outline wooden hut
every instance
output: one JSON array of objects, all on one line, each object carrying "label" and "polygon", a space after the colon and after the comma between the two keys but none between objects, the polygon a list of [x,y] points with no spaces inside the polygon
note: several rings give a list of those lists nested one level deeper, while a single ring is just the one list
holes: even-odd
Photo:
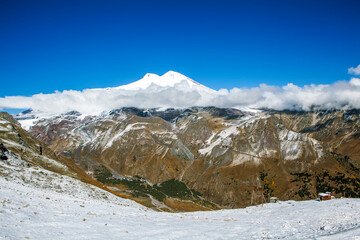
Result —
[{"label": "wooden hut", "polygon": [[331,192],[327,192],[325,193],[320,193],[318,194],[319,198],[321,201],[326,200],[331,200],[332,199]]}]

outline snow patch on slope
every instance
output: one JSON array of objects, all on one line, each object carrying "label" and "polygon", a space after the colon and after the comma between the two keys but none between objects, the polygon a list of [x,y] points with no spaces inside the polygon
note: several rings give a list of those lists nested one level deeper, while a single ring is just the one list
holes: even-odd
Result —
[{"label": "snow patch on slope", "polygon": [[[216,135],[216,140],[207,147],[199,150],[199,153],[205,155],[207,155],[211,153],[214,147],[215,147],[221,144],[226,144],[227,146],[230,145],[231,141],[231,140],[230,136],[233,134],[238,134],[237,126],[232,126],[222,131]],[[213,138],[212,136],[211,140]]]},{"label": "snow patch on slope", "polygon": [[[134,123],[127,125],[125,129],[119,132],[110,139],[106,144],[104,148],[104,150],[112,146],[114,142],[121,138],[122,136],[128,132],[136,130],[144,129],[145,127],[144,125],[148,123]],[[142,126],[137,126],[137,125],[141,125]]]},{"label": "snow patch on slope", "polygon": [[288,130],[283,130],[279,132],[280,148],[281,151],[284,159],[287,160],[294,160],[299,158],[303,153],[303,145],[305,138],[301,134]]},{"label": "snow patch on slope", "polygon": [[284,160],[295,160],[301,157],[304,153],[305,152],[303,151],[308,152],[307,145],[309,144],[314,150],[315,148],[316,157],[316,161],[322,157],[323,155],[323,149],[321,144],[316,140],[312,138],[304,136],[304,135],[286,129],[284,130],[279,131],[280,149]]},{"label": "snow patch on slope", "polygon": [[26,131],[30,130],[31,127],[34,126],[36,121],[38,121],[38,119],[27,119],[23,120],[18,120],[18,121],[23,129],[28,130]]}]

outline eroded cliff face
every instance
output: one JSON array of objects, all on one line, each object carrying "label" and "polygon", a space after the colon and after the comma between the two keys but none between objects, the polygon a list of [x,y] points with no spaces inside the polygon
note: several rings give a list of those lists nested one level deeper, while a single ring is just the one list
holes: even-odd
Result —
[{"label": "eroded cliff face", "polygon": [[[305,199],[315,197],[319,191],[340,188],[334,177],[344,173],[343,178],[358,179],[360,163],[359,110],[344,111],[292,112],[265,111],[258,113],[246,113],[233,109],[221,109],[213,107],[194,107],[182,110],[170,109],[162,112],[151,109],[121,108],[100,116],[81,116],[75,112],[36,122],[30,131],[35,137],[44,142],[55,151],[71,158],[86,170],[93,170],[99,165],[103,165],[117,174],[122,175],[140,176],[154,183],[159,183],[173,178],[181,180],[201,193],[207,198],[225,207],[240,207],[250,205],[251,197],[256,204],[260,202],[259,195],[264,192],[265,197],[276,196],[283,200],[290,199]],[[358,186],[355,180],[353,185],[348,186],[354,193]],[[324,173],[328,174],[328,186],[320,180],[327,177]],[[335,193],[340,196],[345,194],[344,189]]]}]

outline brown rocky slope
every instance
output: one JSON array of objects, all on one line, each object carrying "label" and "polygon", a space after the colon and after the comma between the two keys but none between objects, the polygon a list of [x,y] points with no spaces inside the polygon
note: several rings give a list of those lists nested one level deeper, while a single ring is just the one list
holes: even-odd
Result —
[{"label": "brown rocky slope", "polygon": [[265,110],[257,113],[247,113],[234,109],[224,109],[213,107],[194,107],[186,109],[169,109],[163,112],[152,109],[121,108],[99,116],[81,116],[77,111],[37,121],[30,131],[36,138],[44,142],[57,153],[72,159],[84,169],[91,172],[103,165],[116,176],[139,176],[148,180],[152,183],[161,183],[171,179],[178,179],[202,194],[206,198],[224,207],[240,207],[250,205],[254,188],[254,202],[259,204],[262,190],[266,199],[271,196],[276,196],[283,200],[292,199],[296,200],[314,198],[318,192],[331,191],[337,196],[360,197],[360,182],[359,178],[360,158],[360,131],[359,110],[310,111],[306,112]]}]

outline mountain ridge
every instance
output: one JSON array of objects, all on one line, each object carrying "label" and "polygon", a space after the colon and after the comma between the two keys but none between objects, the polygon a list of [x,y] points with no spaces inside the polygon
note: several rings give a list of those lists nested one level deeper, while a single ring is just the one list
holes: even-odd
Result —
[{"label": "mountain ridge", "polygon": [[[275,185],[267,185],[267,196],[274,195],[283,200],[292,199],[305,199],[316,197],[317,192],[332,189],[338,191],[336,196],[355,196],[358,186],[351,183],[351,176],[359,180],[360,158],[357,144],[360,131],[359,110],[339,111],[290,112],[286,111],[265,111],[258,113],[248,113],[233,109],[210,107],[193,107],[184,109],[168,109],[164,111],[133,108],[121,108],[104,115],[80,117],[75,114],[59,115],[53,118],[37,121],[30,131],[33,135],[50,146],[57,153],[69,157],[86,170],[93,169],[101,165],[113,170],[115,174],[144,177],[154,183],[159,183],[172,179],[178,179],[185,182],[189,187],[201,193],[208,199],[224,207],[234,207],[249,206],[252,186],[263,186],[273,181]],[[350,183],[339,190],[339,179]],[[305,179],[301,174],[309,174],[309,179]],[[325,178],[329,185],[320,180]],[[336,177],[340,173],[342,177]]]}]

